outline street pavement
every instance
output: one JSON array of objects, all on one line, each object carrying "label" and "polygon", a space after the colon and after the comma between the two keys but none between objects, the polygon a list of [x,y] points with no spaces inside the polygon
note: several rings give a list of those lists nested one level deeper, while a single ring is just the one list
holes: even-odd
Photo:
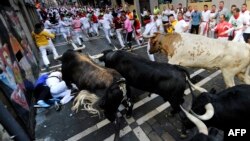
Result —
[{"label": "street pavement", "polygon": [[[187,138],[180,138],[180,133],[179,132],[181,125],[178,116],[172,117],[168,114],[171,109],[169,102],[164,102],[162,98],[155,94],[152,94],[150,98],[147,91],[145,92],[132,88],[133,98],[135,103],[134,108],[133,115],[129,120],[122,116],[124,113],[123,107],[119,108],[121,115],[121,126],[120,139],[123,141],[183,141],[191,140],[189,139],[198,132],[196,128],[189,130]],[[72,141],[103,141],[101,140],[112,141],[114,138],[114,125],[102,116],[100,117],[90,114],[85,111],[79,111],[77,114],[71,111],[72,102],[67,103],[69,104],[63,105],[61,111],[56,111],[53,107],[46,109],[38,108],[36,119],[37,124],[36,129],[36,140],[57,141],[65,141],[63,140]],[[192,78],[192,82],[208,90],[214,88],[218,91],[224,90],[225,86],[220,70],[210,70],[187,68]],[[84,43],[87,47],[81,53],[93,55],[98,54],[104,50],[109,49],[119,48],[119,43],[117,39],[112,39],[114,46],[110,46],[102,34],[101,36],[92,38]],[[73,49],[72,45],[68,45],[62,37],[58,36],[54,42],[59,54],[63,54],[68,49]],[[141,56],[147,58],[146,47],[146,43],[142,46],[138,46],[134,44],[135,48],[132,52]],[[155,54],[156,61],[163,62],[167,62],[167,58],[162,54]],[[60,68],[60,61],[51,61],[51,69]],[[190,100],[191,96],[189,89],[185,90],[185,99]],[[217,137],[222,139],[223,132]],[[52,60],[52,54],[48,57]],[[240,83],[237,79],[236,84]]]}]

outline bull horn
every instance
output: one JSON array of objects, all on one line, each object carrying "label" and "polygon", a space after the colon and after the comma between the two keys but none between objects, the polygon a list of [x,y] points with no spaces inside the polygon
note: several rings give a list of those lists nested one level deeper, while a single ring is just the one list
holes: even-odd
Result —
[{"label": "bull horn", "polygon": [[186,79],[191,86],[196,90],[197,90],[201,93],[208,92],[207,90],[203,88],[192,83],[189,79],[188,77],[187,79]]},{"label": "bull horn", "polygon": [[214,108],[212,104],[210,103],[209,103],[205,105],[206,113],[202,115],[198,115],[191,110],[192,114],[198,118],[205,121],[211,119],[214,115]]},{"label": "bull horn", "polygon": [[180,107],[190,121],[194,123],[198,129],[199,133],[204,133],[202,134],[208,135],[208,129],[206,125],[200,120],[188,112],[181,106]]},{"label": "bull horn", "polygon": [[104,54],[102,53],[100,54],[94,55],[92,56],[88,54],[88,56],[92,59],[98,59],[104,56]]},{"label": "bull horn", "polygon": [[151,35],[144,35],[143,33],[143,37],[146,38],[151,38],[157,36],[155,34]]}]

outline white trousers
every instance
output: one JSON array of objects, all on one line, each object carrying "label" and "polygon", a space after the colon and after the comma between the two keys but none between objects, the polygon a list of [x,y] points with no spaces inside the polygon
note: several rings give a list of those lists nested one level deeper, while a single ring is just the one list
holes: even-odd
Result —
[{"label": "white trousers", "polygon": [[49,40],[49,44],[45,46],[40,46],[39,49],[41,53],[44,64],[45,66],[46,64],[46,66],[50,64],[50,62],[48,58],[46,50],[48,49],[52,50],[54,58],[54,59],[58,57],[58,54],[56,50],[54,45],[51,40]]},{"label": "white trousers", "polygon": [[77,42],[80,46],[83,44],[81,40],[82,39],[83,41],[82,31],[75,31],[73,32],[74,34],[73,38],[75,39],[73,39],[75,43],[76,40]]},{"label": "white trousers", "polygon": [[98,28],[99,24],[97,23],[93,23],[92,25],[95,32],[96,32],[97,36],[99,36],[99,32]]},{"label": "white trousers", "polygon": [[116,29],[116,31],[117,37],[120,43],[121,47],[125,47],[124,42],[122,35],[122,28],[118,28],[120,29]]},{"label": "white trousers", "polygon": [[202,35],[207,36],[208,34],[208,23],[206,22],[201,22],[200,25],[200,35]]},{"label": "white trousers", "polygon": [[148,56],[151,61],[155,61],[154,55],[149,53],[150,47],[150,39],[148,42],[147,48],[147,52]]},{"label": "white trousers", "polygon": [[235,35],[233,40],[232,41],[236,42],[240,42],[245,43],[242,30],[237,30],[236,32],[235,30]]},{"label": "white trousers", "polygon": [[[135,39],[138,45],[141,46],[141,42],[139,41],[143,41],[143,38],[139,35],[139,38],[138,35],[135,34],[139,33],[137,34],[141,34],[141,29],[137,29],[134,33],[135,35]],[[137,33],[136,33],[136,32],[137,32]]]},{"label": "white trousers", "polygon": [[109,43],[111,44],[111,41],[109,36],[111,33],[111,29],[103,28],[103,30],[105,34],[105,36]]},{"label": "white trousers", "polygon": [[68,89],[66,83],[63,81],[60,82],[55,84],[50,87],[50,90],[52,97],[56,98],[63,97],[66,95],[71,93],[71,90]]}]

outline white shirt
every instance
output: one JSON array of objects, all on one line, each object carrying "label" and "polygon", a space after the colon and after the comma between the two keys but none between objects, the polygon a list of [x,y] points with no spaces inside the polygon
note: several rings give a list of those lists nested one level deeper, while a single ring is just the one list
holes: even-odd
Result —
[{"label": "white shirt", "polygon": [[80,20],[84,28],[86,29],[90,27],[89,19],[87,17],[84,17],[80,18]]},{"label": "white shirt", "polygon": [[55,71],[57,72],[52,72],[48,77],[46,81],[46,85],[50,87],[51,87],[59,83],[61,80],[60,80],[62,76],[61,72],[59,72]]},{"label": "white shirt", "polygon": [[187,11],[184,15],[184,20],[186,21],[190,21],[191,19],[191,15],[193,11]]},{"label": "white shirt", "polygon": [[170,11],[171,10],[167,9],[163,11],[162,14],[162,21],[168,21],[168,15],[170,15]]},{"label": "white shirt", "polygon": [[210,18],[210,10],[206,10],[208,11],[202,11],[201,15],[203,23],[204,22],[208,22]]},{"label": "white shirt", "polygon": [[233,15],[232,17],[231,15],[230,21],[229,19],[229,23],[231,23],[233,27],[233,29],[238,30],[236,29],[240,29],[243,27],[244,19],[244,18],[241,14],[236,20]]},{"label": "white shirt", "polygon": [[141,15],[143,17],[147,15],[148,15],[148,13],[145,9]]},{"label": "white shirt", "polygon": [[243,24],[246,25],[246,30],[245,28],[244,33],[250,33],[250,14],[249,16],[250,12],[248,10],[246,11],[243,13],[244,12],[239,13],[241,14],[241,17],[242,15],[244,19]]},{"label": "white shirt", "polygon": [[102,20],[99,20],[101,24],[102,24],[105,29],[111,29],[111,25],[110,27],[111,23],[111,22],[109,18],[104,17]]},{"label": "white shirt", "polygon": [[147,24],[146,24],[144,33],[142,34],[146,36],[149,35],[153,35],[156,31],[157,33],[157,27],[156,22],[151,22]]},{"label": "white shirt", "polygon": [[169,13],[169,15],[173,14],[176,20],[177,18],[177,16],[174,10],[170,10]]},{"label": "white shirt", "polygon": [[174,28],[175,28],[175,32],[180,33],[184,33],[184,29],[189,25],[183,20],[179,20],[181,21],[178,21]]},{"label": "white shirt", "polygon": [[156,19],[156,24],[158,28],[159,26],[159,31],[163,33],[164,31],[163,25],[161,17],[158,17],[157,21]]},{"label": "white shirt", "polygon": [[44,28],[47,29],[51,28],[52,25],[50,21],[48,20],[46,20],[44,24]]}]

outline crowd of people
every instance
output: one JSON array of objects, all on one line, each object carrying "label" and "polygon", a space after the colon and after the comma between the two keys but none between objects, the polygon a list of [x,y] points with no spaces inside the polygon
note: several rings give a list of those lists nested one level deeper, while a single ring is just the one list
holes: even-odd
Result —
[{"label": "crowd of people", "polygon": [[[236,5],[232,5],[230,10],[226,9],[224,5],[224,1],[220,1],[217,9],[216,5],[212,5],[209,9],[208,5],[204,5],[204,9],[201,11],[198,10],[197,6],[193,6],[183,7],[181,3],[179,4],[177,9],[174,9],[173,6],[170,8],[164,8],[162,13],[157,11],[157,6],[154,10],[154,14],[157,15],[159,22],[155,21],[158,29],[162,24],[166,26],[166,32],[168,33],[175,32],[180,33],[185,32],[187,33],[198,34],[212,38],[216,38],[226,40],[231,40],[239,42],[244,42],[249,43],[249,34],[250,26],[249,28],[250,17],[249,12],[247,9],[247,4],[243,3],[241,7],[237,7]],[[144,11],[143,14],[144,15],[149,12]]]}]

